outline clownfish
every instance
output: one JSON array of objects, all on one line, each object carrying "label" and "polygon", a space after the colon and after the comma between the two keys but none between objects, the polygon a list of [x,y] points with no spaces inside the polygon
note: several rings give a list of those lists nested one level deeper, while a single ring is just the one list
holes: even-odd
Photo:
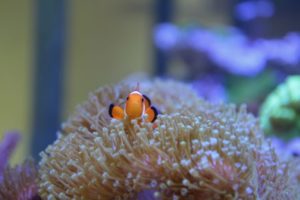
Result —
[{"label": "clownfish", "polygon": [[146,95],[142,94],[137,90],[136,90],[132,92],[127,96],[124,110],[122,107],[114,105],[115,104],[110,104],[109,109],[109,115],[113,118],[120,120],[122,120],[126,118],[128,118],[131,120],[140,118],[147,114],[146,122],[153,122],[156,120],[158,113],[155,107],[151,105],[151,101]]}]

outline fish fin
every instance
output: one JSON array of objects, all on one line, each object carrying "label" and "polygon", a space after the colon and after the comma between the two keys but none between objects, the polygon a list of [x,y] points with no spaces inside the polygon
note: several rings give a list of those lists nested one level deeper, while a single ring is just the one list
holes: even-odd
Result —
[{"label": "fish fin", "polygon": [[146,109],[150,107],[151,106],[151,102],[150,98],[143,94],[143,98],[145,99],[145,107]]},{"label": "fish fin", "polygon": [[153,106],[150,107],[145,110],[147,111],[145,111],[148,116],[146,120],[148,122],[154,122],[156,120],[158,113],[155,107]]},{"label": "fish fin", "polygon": [[110,104],[109,109],[109,115],[113,118],[120,120],[124,119],[124,110],[119,106],[115,106],[114,104]]}]

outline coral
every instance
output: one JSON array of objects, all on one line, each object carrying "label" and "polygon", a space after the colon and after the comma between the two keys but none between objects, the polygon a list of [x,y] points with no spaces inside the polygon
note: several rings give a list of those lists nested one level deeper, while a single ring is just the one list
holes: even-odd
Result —
[{"label": "coral", "polygon": [[36,183],[37,177],[37,173],[38,175],[37,169],[33,161],[31,160],[27,160],[22,164],[15,167],[14,168],[8,167],[4,170],[3,176],[3,180],[1,181],[0,182],[0,199],[5,200],[39,200],[40,198],[37,193],[38,192],[38,188]]},{"label": "coral", "polygon": [[300,156],[300,138],[298,137],[292,139],[288,141],[286,141],[280,138],[276,137],[271,137],[270,139],[273,146],[277,154],[278,155],[279,155],[281,159],[290,159],[291,157],[296,158]]},{"label": "coral", "polygon": [[207,76],[200,79],[193,81],[192,84],[193,87],[199,96],[208,101],[213,103],[217,103],[224,102],[226,101],[228,97],[227,98],[226,90],[224,86],[218,78],[211,76]]},{"label": "coral", "polygon": [[300,89],[300,76],[295,75],[287,78],[287,80],[276,88],[265,100],[261,107],[260,114],[260,122],[263,129],[267,134],[275,134],[285,139],[289,139],[296,136],[299,136],[300,124]]},{"label": "coral", "polygon": [[147,95],[160,111],[156,124],[146,123],[138,124],[136,120],[130,121],[121,121],[110,118],[107,110],[110,103],[121,103],[126,97],[133,87],[129,81],[124,81],[114,87],[109,86],[101,88],[90,94],[88,100],[78,108],[76,113],[64,124],[58,139],[41,154],[40,169],[40,195],[46,199],[154,199],[255,199],[268,200],[299,199],[299,185],[291,169],[294,165],[289,162],[281,162],[274,151],[269,142],[265,141],[257,120],[253,115],[247,113],[245,106],[238,108],[234,105],[212,104],[199,98],[190,86],[176,82],[170,81],[157,80],[153,82],[149,81],[141,82],[141,92]]},{"label": "coral", "polygon": [[157,25],[154,31],[154,44],[160,49],[173,56],[182,60],[191,68],[193,73],[200,73],[194,69],[199,69],[200,66],[205,69],[202,64],[205,60],[203,55],[208,58],[218,67],[232,74],[244,76],[254,76],[262,72],[270,62],[275,62],[281,64],[287,68],[298,71],[298,65],[300,61],[300,34],[293,32],[287,33],[283,38],[277,39],[268,39],[260,38],[254,40],[248,37],[239,29],[232,27],[226,27],[211,30],[199,27],[179,27],[173,24],[167,23]]},{"label": "coral", "polygon": [[262,0],[262,1],[255,2],[257,1],[245,1],[238,4],[237,5],[235,8],[235,14],[238,18],[239,19],[243,21],[249,21],[258,18],[270,18],[274,13],[274,6],[272,2],[268,0]]},{"label": "coral", "polygon": [[36,181],[37,179],[37,169],[33,161],[30,159],[24,162],[24,163],[13,168],[8,166],[8,162],[11,154],[14,150],[20,139],[20,134],[17,132],[9,132],[5,134],[5,135],[0,145],[0,200],[37,200],[41,198],[37,195],[38,189]]},{"label": "coral", "polygon": [[2,179],[3,172],[6,167],[7,166],[10,155],[11,155],[20,139],[20,134],[16,132],[10,132],[6,133],[0,144],[0,182]]}]

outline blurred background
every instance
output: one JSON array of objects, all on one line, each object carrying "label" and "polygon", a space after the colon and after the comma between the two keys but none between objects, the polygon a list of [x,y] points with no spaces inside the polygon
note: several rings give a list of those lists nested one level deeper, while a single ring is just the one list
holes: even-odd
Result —
[{"label": "blurred background", "polygon": [[[0,88],[1,92],[0,105],[0,139],[6,131],[17,130],[22,133],[23,139],[12,159],[13,163],[19,162],[29,154],[38,159],[38,153],[55,140],[60,124],[75,110],[75,106],[85,100],[89,92],[103,85],[115,83],[136,72],[145,72],[149,75],[175,79],[191,83],[200,96],[214,102],[223,102],[246,103],[250,111],[258,116],[263,115],[262,119],[270,118],[269,105],[279,108],[283,107],[291,110],[277,111],[275,119],[290,120],[288,130],[293,132],[293,136],[299,134],[299,127],[294,124],[290,128],[291,120],[299,125],[299,97],[285,99],[285,103],[291,100],[293,107],[286,107],[284,103],[271,99],[273,103],[265,103],[270,95],[281,84],[288,84],[284,98],[300,90],[299,80],[293,78],[293,83],[287,83],[289,77],[300,73],[300,37],[298,31],[300,31],[300,2],[296,0],[236,0],[228,1],[206,0],[153,0],[94,1],[64,0],[42,1],[25,0],[23,1],[0,1]],[[273,129],[272,124],[262,121],[266,124],[266,132],[281,132]],[[285,123],[279,130],[286,130]],[[274,95],[273,99],[283,99]],[[283,118],[280,113],[285,113]]]}]

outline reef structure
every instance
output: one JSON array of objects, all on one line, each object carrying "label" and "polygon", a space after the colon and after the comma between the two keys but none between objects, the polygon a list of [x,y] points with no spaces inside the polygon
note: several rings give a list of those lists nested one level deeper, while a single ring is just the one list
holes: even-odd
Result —
[{"label": "reef structure", "polygon": [[300,75],[295,75],[287,78],[285,82],[281,84],[271,93],[268,96],[261,107],[260,114],[260,122],[263,130],[268,134],[274,134],[282,138],[287,140],[296,137],[300,137]]},{"label": "reef structure", "polygon": [[64,124],[56,141],[41,153],[39,189],[39,193],[43,199],[139,199],[192,199],[196,200],[205,199],[232,199],[289,200],[299,199],[299,184],[293,170],[294,163],[280,160],[269,142],[265,140],[257,119],[251,114],[247,113],[245,105],[238,108],[234,105],[213,104],[200,99],[189,85],[173,81],[159,79],[154,81],[146,81],[140,82],[141,92],[149,97],[160,112],[156,121],[156,127],[151,123],[137,123],[137,121],[121,121],[109,118],[108,109],[110,103],[121,104],[136,83],[129,80],[121,82],[115,86],[107,86],[90,93],[88,100],[78,107],[76,113]]}]

